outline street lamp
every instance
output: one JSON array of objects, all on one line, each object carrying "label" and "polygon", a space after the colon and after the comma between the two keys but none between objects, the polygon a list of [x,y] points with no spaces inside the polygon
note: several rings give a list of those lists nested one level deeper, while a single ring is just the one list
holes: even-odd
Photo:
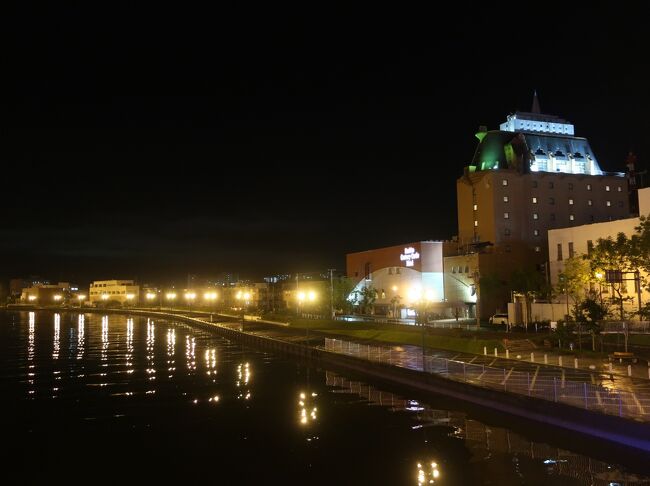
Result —
[{"label": "street lamp", "polygon": [[176,299],[177,295],[175,292],[170,292],[166,294],[166,298],[169,302],[170,300],[170,306],[174,307],[173,306],[173,301]]},{"label": "street lamp", "polygon": [[418,326],[418,321],[423,317],[424,319],[421,323],[422,328],[421,337],[422,359],[422,370],[425,371],[425,335],[426,305],[434,301],[435,295],[432,289],[426,289],[423,296],[422,289],[418,286],[410,288],[407,294],[409,302],[411,303],[415,312],[415,325]]},{"label": "street lamp", "polygon": [[[204,295],[204,299],[212,304],[211,309],[212,312],[213,308],[217,298],[217,293],[213,291],[211,292],[206,292]],[[212,318],[212,313],[211,315],[211,320]]]},{"label": "street lamp", "polygon": [[251,296],[250,292],[246,291],[242,292],[243,291],[238,291],[236,295],[236,299],[241,302],[240,303],[242,313],[241,328],[242,332],[244,329],[245,313],[248,306],[249,300]]},{"label": "street lamp", "polygon": [[62,300],[62,296],[58,294],[57,294],[53,296],[54,301],[56,302],[60,302]]},{"label": "street lamp", "polygon": [[82,307],[83,305],[83,301],[85,300],[86,296],[83,294],[79,294],[77,297],[77,298],[79,301],[79,306]]},{"label": "street lamp", "polygon": [[191,313],[192,303],[193,301],[196,297],[196,293],[190,291],[185,293],[185,299],[188,301],[189,305],[189,310]]},{"label": "street lamp", "polygon": [[156,297],[156,294],[152,292],[147,292],[145,296],[148,301],[150,302],[150,306],[152,302]]},{"label": "street lamp", "polygon": [[127,303],[130,304],[133,302],[135,295],[131,293],[130,293],[126,295]]},{"label": "street lamp", "polygon": [[602,272],[598,271],[596,272],[595,273],[595,277],[597,278],[599,286],[599,292],[600,304],[602,307],[602,281],[604,277],[604,275]]}]

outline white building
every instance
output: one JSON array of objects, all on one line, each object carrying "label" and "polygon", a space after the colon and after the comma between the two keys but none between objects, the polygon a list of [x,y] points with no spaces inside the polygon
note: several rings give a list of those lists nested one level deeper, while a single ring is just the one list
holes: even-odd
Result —
[{"label": "white building", "polygon": [[[638,217],[624,219],[551,230],[548,233],[548,243],[550,275],[552,285],[557,285],[559,273],[563,271],[565,259],[582,254],[588,254],[591,246],[596,244],[599,238],[615,237],[619,233],[624,233],[629,237],[635,233],[635,227],[639,225],[640,221]],[[636,284],[633,280],[628,280],[623,292],[633,299],[626,303],[629,311],[638,310],[638,300]],[[640,215],[650,216],[650,188],[638,190]],[[610,295],[610,290],[604,282],[598,290],[602,292],[603,297]],[[650,298],[650,293],[644,290],[641,294],[642,303],[648,302]]]},{"label": "white building", "polygon": [[139,300],[139,286],[134,284],[134,280],[108,280],[104,281],[95,281],[90,284],[89,295],[89,299],[92,305],[99,302],[117,301],[123,304],[137,304]]}]

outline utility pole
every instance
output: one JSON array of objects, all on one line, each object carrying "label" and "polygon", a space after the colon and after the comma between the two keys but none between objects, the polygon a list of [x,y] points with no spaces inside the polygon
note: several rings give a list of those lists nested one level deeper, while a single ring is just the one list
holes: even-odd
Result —
[{"label": "utility pole", "polygon": [[334,319],[335,317],[334,305],[333,300],[334,296],[333,295],[333,271],[336,269],[327,269],[329,270],[330,278],[330,313],[331,319]]}]

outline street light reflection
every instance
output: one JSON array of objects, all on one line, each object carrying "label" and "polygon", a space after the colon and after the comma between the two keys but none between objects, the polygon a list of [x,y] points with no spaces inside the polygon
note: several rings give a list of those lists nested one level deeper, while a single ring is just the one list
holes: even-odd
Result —
[{"label": "street light reflection", "polygon": [[317,393],[312,392],[309,396],[306,393],[302,392],[299,395],[299,399],[298,403],[299,407],[299,421],[301,425],[306,425],[317,420],[317,408],[314,404]]},{"label": "street light reflection", "polygon": [[432,461],[428,464],[424,465],[421,463],[417,463],[417,485],[430,484],[434,484],[440,477],[440,471],[437,463]]}]

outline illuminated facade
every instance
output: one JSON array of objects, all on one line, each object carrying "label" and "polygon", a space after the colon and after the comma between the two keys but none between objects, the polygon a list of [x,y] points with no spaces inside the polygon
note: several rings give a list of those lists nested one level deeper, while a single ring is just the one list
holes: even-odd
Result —
[{"label": "illuminated facade", "polygon": [[134,284],[134,280],[107,280],[105,281],[95,281],[90,284],[89,295],[89,300],[91,304],[99,303],[103,302],[116,301],[122,304],[135,304],[139,302],[139,286]]},{"label": "illuminated facade", "polygon": [[53,305],[60,304],[69,299],[71,290],[70,284],[66,282],[60,282],[55,285],[38,283],[30,287],[22,289],[20,300],[25,303],[40,305]]},{"label": "illuminated facade", "polygon": [[623,173],[603,173],[587,139],[575,136],[573,124],[556,116],[541,114],[536,96],[531,112],[518,112],[510,116],[501,126],[501,130],[489,131],[483,126],[476,135],[479,142],[471,164],[465,168],[464,175],[457,180],[458,236],[461,253],[478,253],[495,256],[481,258],[477,270],[479,280],[489,276],[499,290],[491,293],[492,303],[480,302],[481,317],[486,318],[498,310],[505,311],[505,304],[509,299],[509,283],[513,269],[546,272],[544,263],[549,261],[548,246],[548,230],[617,220],[630,217],[628,183]]},{"label": "illuminated facade", "polygon": [[364,287],[376,290],[376,297],[372,310],[375,314],[396,317],[411,317],[416,314],[414,309],[417,303],[426,300],[431,307],[442,311],[448,307],[445,298],[443,256],[451,247],[450,242],[434,241],[422,241],[361,252],[346,254],[346,262],[347,276],[357,284],[350,295],[350,300],[358,302]]}]

